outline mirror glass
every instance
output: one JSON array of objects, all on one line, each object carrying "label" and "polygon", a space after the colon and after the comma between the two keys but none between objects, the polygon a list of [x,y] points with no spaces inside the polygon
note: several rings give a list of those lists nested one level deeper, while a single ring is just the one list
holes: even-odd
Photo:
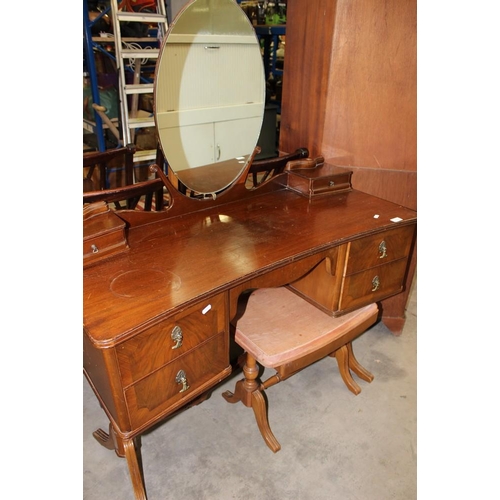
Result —
[{"label": "mirror glass", "polygon": [[244,168],[257,143],[262,125],[265,101],[265,82],[263,64],[259,43],[249,19],[234,0],[194,0],[185,6],[170,26],[160,52],[156,68],[154,94],[154,111],[160,146],[171,169],[188,189],[204,194],[210,194],[223,190],[236,180]]}]

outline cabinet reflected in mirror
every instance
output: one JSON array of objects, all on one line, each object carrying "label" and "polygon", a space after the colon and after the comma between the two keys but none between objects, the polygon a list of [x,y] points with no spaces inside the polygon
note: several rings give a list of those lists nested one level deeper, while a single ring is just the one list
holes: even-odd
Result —
[{"label": "cabinet reflected in mirror", "polygon": [[161,49],[156,70],[154,95],[156,124],[161,149],[170,167],[184,186],[199,193],[207,194],[221,191],[233,183],[242,172],[257,143],[262,125],[265,100],[265,83],[263,65],[259,42],[247,16],[233,0],[194,0],[185,7],[170,26],[166,39]]}]

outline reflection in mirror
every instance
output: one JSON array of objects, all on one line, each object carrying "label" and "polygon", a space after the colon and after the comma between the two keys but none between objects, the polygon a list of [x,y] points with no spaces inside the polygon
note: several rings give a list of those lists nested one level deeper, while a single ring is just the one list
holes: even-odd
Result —
[{"label": "reflection in mirror", "polygon": [[194,0],[183,9],[171,25],[161,50],[156,70],[154,95],[156,124],[161,148],[170,167],[184,186],[196,192],[204,194],[213,193],[223,190],[235,181],[244,168],[257,143],[262,124],[265,100],[265,84],[263,64],[258,40],[248,18],[234,0]]}]

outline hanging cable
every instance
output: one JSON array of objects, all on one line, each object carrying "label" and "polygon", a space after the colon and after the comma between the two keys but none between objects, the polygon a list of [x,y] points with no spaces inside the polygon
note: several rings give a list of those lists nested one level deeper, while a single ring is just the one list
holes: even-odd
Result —
[{"label": "hanging cable", "polygon": [[[154,48],[150,46],[142,47],[139,43],[133,42],[124,42],[122,39],[122,48],[132,50],[151,50]],[[114,40],[114,35],[110,33],[100,32],[99,36],[103,38],[109,38]],[[129,58],[129,62],[128,66],[132,69],[135,69],[135,58]],[[149,58],[143,58],[141,61],[141,65],[145,65],[149,60]]]}]

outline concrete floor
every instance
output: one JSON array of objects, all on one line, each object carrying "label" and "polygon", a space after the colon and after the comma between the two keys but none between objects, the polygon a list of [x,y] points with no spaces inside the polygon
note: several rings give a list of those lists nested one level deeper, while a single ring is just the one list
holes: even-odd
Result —
[{"label": "concrete floor", "polygon": [[[241,404],[230,405],[220,396],[226,389],[233,390],[235,381],[242,377],[239,373],[226,380],[207,401],[176,416],[142,437],[142,458],[148,500],[333,500],[408,500],[417,499],[417,303],[416,284],[410,296],[405,327],[401,336],[396,337],[380,322],[352,343],[356,357],[376,377],[371,384],[359,380],[362,392],[356,397],[343,385],[335,360],[327,357],[280,384],[268,389],[270,426],[283,448],[275,455],[267,448],[258,430],[252,411]],[[126,461],[98,444],[91,433],[98,428],[107,429],[108,422],[85,378],[83,384],[84,433],[83,454],[83,499],[88,500],[133,500],[134,496]]]}]

